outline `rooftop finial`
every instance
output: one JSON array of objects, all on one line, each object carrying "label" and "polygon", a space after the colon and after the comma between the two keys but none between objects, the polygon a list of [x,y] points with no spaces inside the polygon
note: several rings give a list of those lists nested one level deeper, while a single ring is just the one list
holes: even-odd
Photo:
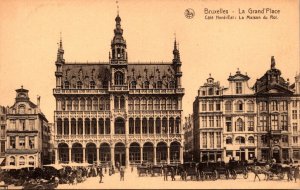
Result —
[{"label": "rooftop finial", "polygon": [[23,89],[23,85],[21,85],[21,89]]},{"label": "rooftop finial", "polygon": [[271,69],[274,69],[275,67],[275,63],[276,65],[275,60],[274,56],[271,56]]},{"label": "rooftop finial", "polygon": [[59,48],[62,49],[63,48],[62,45],[62,32],[60,32],[60,37]]}]

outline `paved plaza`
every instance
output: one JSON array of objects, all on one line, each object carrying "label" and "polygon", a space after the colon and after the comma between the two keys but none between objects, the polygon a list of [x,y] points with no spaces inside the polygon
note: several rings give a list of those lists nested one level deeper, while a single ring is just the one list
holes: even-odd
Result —
[{"label": "paved plaza", "polygon": [[[265,181],[263,175],[260,176],[262,180],[260,181],[253,182],[254,177],[254,173],[249,173],[248,179],[244,179],[241,175],[235,180],[231,179],[227,180],[222,178],[215,181],[192,181],[188,180],[187,182],[181,180],[179,176],[176,176],[176,181],[172,181],[169,175],[168,181],[164,181],[162,176],[152,177],[148,176],[138,177],[136,170],[131,173],[131,171],[127,169],[125,172],[125,181],[120,181],[120,177],[119,172],[109,177],[108,173],[104,175],[103,179],[104,183],[99,183],[99,177],[92,177],[88,178],[85,182],[76,184],[78,185],[60,184],[57,189],[125,189],[123,188],[130,189],[234,189],[232,188],[239,189],[292,189],[300,189],[300,181],[296,182],[288,182],[286,177],[281,181],[276,179],[271,181]],[[22,189],[19,187],[9,186],[9,189]]]}]

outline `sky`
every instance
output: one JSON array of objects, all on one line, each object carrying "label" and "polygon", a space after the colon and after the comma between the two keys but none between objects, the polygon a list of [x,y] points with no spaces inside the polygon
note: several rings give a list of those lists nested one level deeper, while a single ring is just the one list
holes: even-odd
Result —
[{"label": "sky", "polygon": [[[127,49],[129,62],[135,62],[160,61],[171,62],[173,46],[175,35],[179,45],[183,71],[182,83],[185,90],[183,101],[183,115],[185,116],[192,113],[192,104],[200,86],[204,84],[210,73],[223,86],[228,86],[227,76],[234,73],[239,69],[243,74],[247,73],[250,78],[249,85],[253,86],[255,80],[263,75],[270,67],[271,56],[275,56],[276,67],[282,71],[282,75],[285,79],[289,78],[292,84],[299,69],[299,1],[295,0],[286,1],[282,0],[247,0],[243,1],[231,0],[119,0],[119,13],[122,20],[121,24],[124,31],[123,35],[127,42]],[[36,103],[37,95],[41,96],[41,108],[48,120],[52,123],[55,107],[55,100],[53,94],[53,88],[55,88],[55,63],[60,33],[62,33],[63,47],[65,51],[64,59],[68,62],[89,62],[102,61],[107,62],[117,13],[116,1],[108,0],[30,0],[26,1],[8,0],[1,0],[0,8],[0,105],[10,106],[14,104],[16,94],[15,90],[23,86],[28,89],[31,100]],[[228,10],[230,14],[236,17],[243,16],[238,10],[246,10],[247,15],[249,8],[256,10],[266,8],[280,11],[277,19],[264,19],[254,20],[250,19],[216,20],[205,19],[204,10]],[[194,17],[190,19],[185,17],[184,13],[187,8],[193,9],[195,13]],[[269,18],[270,14],[265,13],[265,14]]]}]

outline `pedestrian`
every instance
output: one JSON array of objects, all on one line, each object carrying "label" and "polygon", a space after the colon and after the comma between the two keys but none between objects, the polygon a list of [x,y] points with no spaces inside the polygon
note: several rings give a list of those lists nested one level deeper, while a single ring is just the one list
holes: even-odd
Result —
[{"label": "pedestrian", "polygon": [[164,181],[168,181],[168,171],[167,167],[164,167],[163,169],[164,177]]},{"label": "pedestrian", "polygon": [[299,176],[299,165],[295,168],[294,172],[294,176],[295,182],[296,184],[297,179]]},{"label": "pedestrian", "polygon": [[125,172],[123,168],[121,166],[120,171],[120,181],[124,181],[124,174]]},{"label": "pedestrian", "polygon": [[132,164],[131,166],[131,173],[132,173],[134,169]]},{"label": "pedestrian", "polygon": [[288,170],[287,177],[288,177],[288,181],[293,181],[294,173],[293,175],[294,170],[293,172],[293,168],[292,164],[291,164]]},{"label": "pedestrian", "polygon": [[172,181],[175,181],[175,171],[174,167],[171,167],[171,177]]},{"label": "pedestrian", "polygon": [[103,183],[102,178],[104,177],[103,172],[101,167],[100,166],[99,172],[100,173],[98,173],[100,178],[99,183]]},{"label": "pedestrian", "polygon": [[259,179],[260,182],[260,178],[258,174],[261,172],[259,172],[260,168],[260,167],[255,165],[254,168],[253,173],[255,174],[254,181],[255,183],[256,177]]}]

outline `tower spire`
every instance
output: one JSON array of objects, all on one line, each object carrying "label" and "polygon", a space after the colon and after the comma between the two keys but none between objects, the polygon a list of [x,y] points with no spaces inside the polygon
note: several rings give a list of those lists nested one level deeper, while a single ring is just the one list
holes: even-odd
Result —
[{"label": "tower spire", "polygon": [[60,39],[58,45],[57,57],[57,61],[55,62],[59,63],[63,63],[64,61],[63,56],[64,52],[62,42],[62,34],[60,31]]}]

